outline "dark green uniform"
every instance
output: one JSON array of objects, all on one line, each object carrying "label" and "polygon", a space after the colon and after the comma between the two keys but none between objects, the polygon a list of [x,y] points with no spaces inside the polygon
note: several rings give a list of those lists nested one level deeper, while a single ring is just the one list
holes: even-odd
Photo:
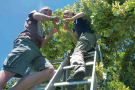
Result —
[{"label": "dark green uniform", "polygon": [[79,37],[79,41],[78,41],[76,46],[72,55],[72,58],[70,59],[71,65],[75,64],[82,65],[84,64],[84,60],[83,58],[84,54],[91,50],[94,46],[95,48],[96,42],[97,40],[93,30],[91,30],[90,26],[87,22],[87,20],[83,20],[82,18],[79,18],[75,20],[74,23],[73,31],[76,31],[78,34],[80,38]]}]

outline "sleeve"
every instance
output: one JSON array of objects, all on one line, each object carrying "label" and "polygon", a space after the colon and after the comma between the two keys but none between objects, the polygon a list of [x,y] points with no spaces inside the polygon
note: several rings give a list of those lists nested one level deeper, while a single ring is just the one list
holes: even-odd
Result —
[{"label": "sleeve", "polygon": [[75,32],[75,24],[73,27],[73,32]]},{"label": "sleeve", "polygon": [[45,38],[45,30],[44,29],[43,33],[44,31],[43,38]]},{"label": "sleeve", "polygon": [[34,19],[33,16],[34,13],[38,11],[35,10],[31,12],[30,13],[28,16],[30,19]]}]

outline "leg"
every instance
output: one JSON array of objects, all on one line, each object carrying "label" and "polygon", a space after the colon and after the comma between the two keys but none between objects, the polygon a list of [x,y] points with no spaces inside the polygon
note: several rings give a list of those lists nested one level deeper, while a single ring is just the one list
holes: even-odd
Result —
[{"label": "leg", "polygon": [[10,78],[12,78],[16,73],[9,71],[5,70],[1,70],[0,73],[0,90],[3,90],[4,87]]},{"label": "leg", "polygon": [[53,67],[49,67],[49,68],[43,70],[35,73],[27,76],[25,77],[18,83],[14,86],[11,88],[14,88],[16,90],[26,90],[30,88],[43,82],[44,81],[49,80],[54,74],[54,68]]},{"label": "leg", "polygon": [[38,57],[31,61],[33,62],[30,63],[30,67],[34,69],[35,71],[39,71],[33,74],[31,74],[25,77],[21,80],[15,85],[12,87],[16,90],[26,90],[30,88],[43,82],[44,81],[49,80],[54,74],[54,70],[53,66],[46,57],[45,57],[41,55],[41,56]]},{"label": "leg", "polygon": [[[96,40],[97,40],[95,35],[90,33],[86,33],[82,34],[76,46],[72,55],[72,57],[70,61],[72,66],[75,62],[76,63],[79,65],[83,65],[84,64],[84,60],[83,57],[86,53],[87,55],[87,52],[91,50],[96,44]],[[77,57],[79,58],[76,58]]]},{"label": "leg", "polygon": [[[83,65],[85,64],[84,59],[84,54],[83,56],[84,48],[86,48],[86,46],[89,46],[89,41],[87,40],[82,39],[84,40],[82,40],[80,39],[77,44],[72,55],[72,58],[70,60],[71,65],[76,65],[76,66],[73,71],[74,74],[69,76],[67,80],[67,82],[78,81],[84,80],[83,79],[85,76],[85,67]],[[70,85],[65,87],[69,90],[74,90],[77,86],[78,85]]]},{"label": "leg", "polygon": [[[85,64],[84,59],[84,55],[88,53],[87,52],[91,50],[93,48],[90,46],[94,46],[96,43],[96,38],[94,34],[86,33],[84,34],[82,34],[76,46],[72,55],[72,57],[70,61],[71,65],[76,65],[76,68],[75,66],[73,73],[74,71],[74,74],[70,76],[69,77],[67,80],[68,82],[75,81],[79,81],[83,80],[83,77],[84,79],[86,73],[85,70],[85,66],[84,66]],[[70,86],[65,86],[70,90],[76,88],[76,85],[72,85]]]}]

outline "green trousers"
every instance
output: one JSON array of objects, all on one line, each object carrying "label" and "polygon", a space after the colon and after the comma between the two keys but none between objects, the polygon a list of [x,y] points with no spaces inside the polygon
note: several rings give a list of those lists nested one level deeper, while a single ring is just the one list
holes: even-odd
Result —
[{"label": "green trousers", "polygon": [[81,35],[79,41],[78,41],[76,46],[72,55],[72,58],[70,60],[70,64],[73,65],[84,65],[84,55],[86,54],[94,48],[96,44],[97,39],[95,35],[96,34],[89,33],[85,33]]}]

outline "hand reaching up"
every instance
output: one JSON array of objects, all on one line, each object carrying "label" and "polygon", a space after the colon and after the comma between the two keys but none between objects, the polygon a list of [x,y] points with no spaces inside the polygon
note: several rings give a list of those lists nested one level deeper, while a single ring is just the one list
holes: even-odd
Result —
[{"label": "hand reaching up", "polygon": [[53,27],[50,33],[53,34],[55,34],[58,30],[58,28],[55,28],[54,24]]},{"label": "hand reaching up", "polygon": [[61,33],[57,24],[59,24],[59,18],[58,17],[54,17],[53,22],[53,27],[55,27],[58,31],[59,34],[61,34]]},{"label": "hand reaching up", "polygon": [[57,23],[55,24],[59,23],[59,18],[58,17],[54,17],[53,20],[53,22]]},{"label": "hand reaching up", "polygon": [[65,30],[69,30],[68,26],[67,26],[65,23],[63,27]]}]

